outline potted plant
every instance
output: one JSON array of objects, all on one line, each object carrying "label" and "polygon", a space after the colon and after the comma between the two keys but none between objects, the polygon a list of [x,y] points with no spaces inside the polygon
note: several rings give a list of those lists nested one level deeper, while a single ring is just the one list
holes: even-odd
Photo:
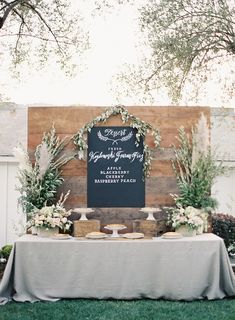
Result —
[{"label": "potted plant", "polygon": [[174,228],[177,232],[182,234],[184,236],[195,236],[197,232],[198,229],[203,226],[203,220],[201,216],[199,215],[201,214],[200,210],[190,206],[184,208],[179,204],[178,203],[176,207],[167,208],[168,214],[168,224],[170,224],[172,228]]},{"label": "potted plant", "polygon": [[34,227],[37,228],[37,232],[39,236],[44,237],[51,236],[59,232],[59,228],[64,232],[69,231],[70,227],[71,227],[72,223],[68,218],[71,214],[71,210],[66,210],[63,205],[68,196],[69,192],[63,198],[63,193],[60,199],[56,205],[45,206],[40,209],[35,210],[31,213],[31,217],[27,223],[27,227],[30,228]]},{"label": "potted plant", "polygon": [[61,167],[75,157],[71,156],[68,157],[64,154],[60,154],[68,142],[66,138],[60,140],[56,135],[56,131],[53,126],[50,131],[46,133],[44,133],[41,144],[38,145],[35,152],[33,161],[31,161],[28,153],[20,146],[14,148],[14,155],[19,163],[18,173],[17,177],[19,181],[19,185],[17,185],[17,189],[20,193],[19,202],[21,205],[24,213],[28,216],[36,209],[40,209],[47,205],[52,205],[55,201],[58,187],[62,185],[63,179],[61,176]]},{"label": "potted plant", "polygon": [[177,138],[180,147],[173,147],[175,157],[172,160],[172,165],[177,181],[179,191],[179,195],[173,195],[176,205],[180,205],[183,209],[189,206],[202,210],[205,215],[210,213],[217,207],[217,201],[211,195],[211,189],[217,176],[224,174],[226,170],[222,163],[217,161],[215,155],[210,148],[209,135],[209,130],[205,116],[202,114],[196,126],[192,130],[192,134],[191,139],[182,126],[179,130],[179,134]]}]

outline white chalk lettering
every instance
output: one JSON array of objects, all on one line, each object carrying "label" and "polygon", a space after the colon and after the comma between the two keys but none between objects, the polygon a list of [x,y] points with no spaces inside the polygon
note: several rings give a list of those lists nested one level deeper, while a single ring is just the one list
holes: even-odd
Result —
[{"label": "white chalk lettering", "polygon": [[110,153],[106,154],[105,154],[102,152],[97,152],[99,151],[95,152],[91,151],[89,154],[89,162],[93,161],[95,164],[98,160],[102,159],[109,160],[115,158],[115,155],[112,150]]},{"label": "white chalk lettering", "polygon": [[[95,152],[91,151],[89,154],[89,162],[93,162],[92,161],[95,163],[100,160],[108,160],[113,159],[113,160],[116,164],[119,160],[124,159],[128,159],[130,162],[131,163],[135,161],[143,162],[143,154],[142,154],[138,152],[129,153],[129,154],[122,151],[115,152],[111,151],[111,152],[106,154],[101,151],[102,152],[97,151]],[[121,167],[110,167],[106,169],[111,171],[114,170],[116,170],[117,171],[121,169]]]},{"label": "white chalk lettering", "polygon": [[121,179],[121,181],[119,182],[124,183],[136,183],[136,179]]},{"label": "white chalk lettering", "polygon": [[109,129],[105,129],[104,131],[104,135],[107,136],[112,136],[113,138],[117,137],[121,137],[125,135],[126,133],[126,129],[118,130]]}]

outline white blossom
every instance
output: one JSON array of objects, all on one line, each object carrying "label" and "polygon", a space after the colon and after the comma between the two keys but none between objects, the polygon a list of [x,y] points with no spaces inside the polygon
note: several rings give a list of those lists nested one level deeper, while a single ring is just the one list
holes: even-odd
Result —
[{"label": "white blossom", "polygon": [[201,156],[206,156],[208,153],[210,145],[210,139],[209,128],[207,122],[207,120],[203,113],[202,113],[200,118],[193,132],[193,141],[192,160],[192,169],[194,166],[199,160]]},{"label": "white blossom", "polygon": [[16,159],[19,163],[19,170],[25,170],[29,172],[33,171],[32,170],[32,166],[29,159],[28,155],[21,146],[18,146],[13,148],[13,154]]},{"label": "white blossom", "polygon": [[40,155],[38,160],[39,172],[39,178],[42,179],[42,178],[48,169],[52,160],[53,157],[46,143],[44,141],[40,147],[39,151]]}]

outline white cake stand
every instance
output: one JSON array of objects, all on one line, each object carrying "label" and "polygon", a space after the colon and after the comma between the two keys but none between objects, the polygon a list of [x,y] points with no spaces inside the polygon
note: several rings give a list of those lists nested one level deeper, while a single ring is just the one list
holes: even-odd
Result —
[{"label": "white cake stand", "polygon": [[88,220],[86,216],[88,214],[92,212],[94,212],[94,210],[90,208],[76,208],[74,209],[73,210],[73,211],[78,213],[82,215],[81,216],[79,220],[83,221]]},{"label": "white cake stand", "polygon": [[123,229],[127,228],[125,225],[111,224],[104,227],[104,228],[112,231],[111,237],[113,238],[117,238],[121,236],[118,233],[119,230],[123,230]]},{"label": "white cake stand", "polygon": [[156,220],[153,215],[153,213],[160,211],[162,211],[158,208],[150,207],[144,207],[146,208],[141,208],[140,211],[148,214],[147,218],[146,219],[146,220],[150,220],[154,221]]}]

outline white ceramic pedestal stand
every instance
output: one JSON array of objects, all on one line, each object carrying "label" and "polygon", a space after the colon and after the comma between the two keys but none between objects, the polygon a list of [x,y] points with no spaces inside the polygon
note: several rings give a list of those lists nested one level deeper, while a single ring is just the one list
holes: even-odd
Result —
[{"label": "white ceramic pedestal stand", "polygon": [[148,214],[147,218],[145,219],[148,220],[154,221],[156,220],[153,215],[153,213],[160,211],[162,211],[158,208],[150,207],[146,207],[141,209],[140,210],[140,211]]},{"label": "white ceramic pedestal stand", "polygon": [[92,212],[94,212],[94,210],[90,208],[76,208],[72,210],[75,212],[81,214],[81,216],[79,220],[82,221],[88,220],[86,215]]},{"label": "white ceramic pedestal stand", "polygon": [[113,238],[119,238],[120,236],[118,233],[119,230],[122,230],[126,228],[126,226],[122,226],[118,227],[117,225],[117,227],[109,225],[105,226],[104,228],[112,231],[112,233],[110,237]]}]

